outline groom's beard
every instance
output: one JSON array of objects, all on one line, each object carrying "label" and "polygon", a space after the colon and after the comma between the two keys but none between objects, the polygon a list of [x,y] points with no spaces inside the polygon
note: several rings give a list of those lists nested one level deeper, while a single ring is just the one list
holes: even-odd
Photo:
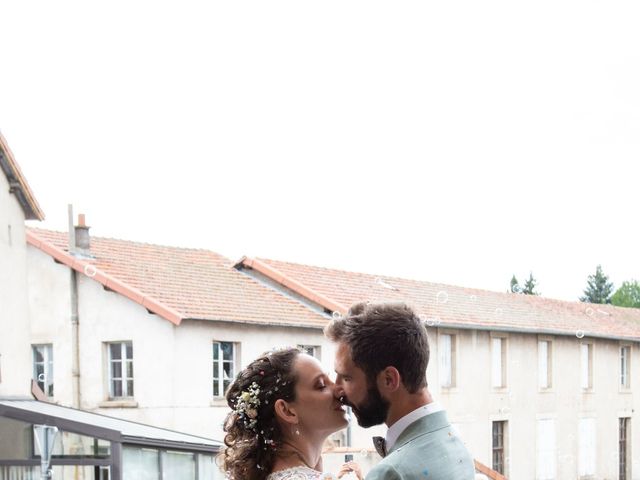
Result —
[{"label": "groom's beard", "polygon": [[367,390],[367,396],[363,402],[357,406],[349,402],[348,403],[351,407],[355,415],[360,426],[366,428],[384,423],[385,422],[390,405],[390,403],[381,396],[377,387],[373,386]]}]

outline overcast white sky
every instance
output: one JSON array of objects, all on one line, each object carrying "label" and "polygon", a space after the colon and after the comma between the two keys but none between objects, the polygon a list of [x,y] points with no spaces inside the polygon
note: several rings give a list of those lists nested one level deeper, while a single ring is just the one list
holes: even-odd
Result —
[{"label": "overcast white sky", "polygon": [[496,290],[506,290],[513,272],[521,281],[532,271],[544,296],[576,300],[599,262],[615,284],[640,276],[638,196],[640,134],[640,3],[619,1],[311,2],[181,2],[0,2],[0,127],[47,216],[44,228],[66,229],[66,203],[86,214],[93,234],[164,244],[208,248],[234,259],[249,255]]}]

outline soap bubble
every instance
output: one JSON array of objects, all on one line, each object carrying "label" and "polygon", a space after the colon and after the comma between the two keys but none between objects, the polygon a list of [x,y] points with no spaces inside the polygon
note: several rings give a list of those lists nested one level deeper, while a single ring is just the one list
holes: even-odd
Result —
[{"label": "soap bubble", "polygon": [[90,264],[86,264],[83,270],[85,275],[89,277],[93,277],[96,275],[97,271],[96,267],[94,265]]}]

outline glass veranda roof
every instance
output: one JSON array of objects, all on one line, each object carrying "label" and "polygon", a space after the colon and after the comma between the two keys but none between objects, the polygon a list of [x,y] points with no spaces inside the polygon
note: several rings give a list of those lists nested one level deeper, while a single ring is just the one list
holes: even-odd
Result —
[{"label": "glass veranda roof", "polygon": [[215,453],[224,445],[220,442],[215,440],[165,429],[107,416],[29,399],[0,399],[0,415],[36,424],[45,424],[57,427],[61,430],[68,431],[127,444],[133,444],[205,452]]}]

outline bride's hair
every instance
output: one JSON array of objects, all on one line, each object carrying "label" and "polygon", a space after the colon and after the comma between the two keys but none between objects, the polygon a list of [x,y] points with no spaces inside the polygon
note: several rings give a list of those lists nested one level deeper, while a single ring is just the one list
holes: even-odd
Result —
[{"label": "bride's hair", "polygon": [[255,360],[240,372],[227,391],[226,400],[232,411],[227,415],[224,426],[225,435],[224,440],[226,447],[219,457],[219,461],[228,478],[236,480],[263,480],[270,474],[278,451],[282,444],[283,436],[274,411],[274,404],[279,398],[289,402],[295,400],[295,386],[297,379],[293,369],[293,364],[300,351],[294,348],[289,348],[266,353]]}]

